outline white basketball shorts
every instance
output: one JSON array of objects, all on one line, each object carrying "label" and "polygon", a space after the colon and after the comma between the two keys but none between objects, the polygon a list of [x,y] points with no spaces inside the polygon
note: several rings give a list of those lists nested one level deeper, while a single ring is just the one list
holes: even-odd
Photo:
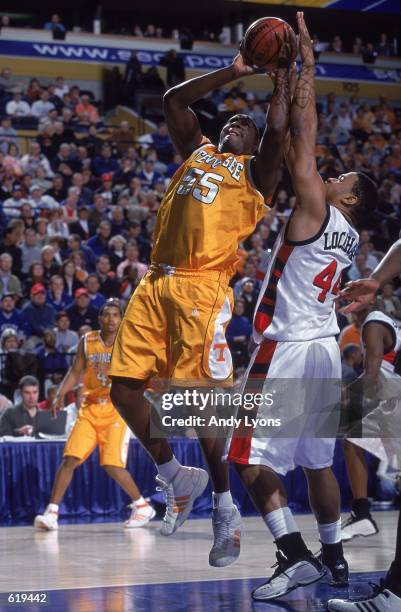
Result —
[{"label": "white basketball shorts", "polygon": [[[226,443],[224,459],[236,463],[254,465],[264,465],[283,475],[297,466],[313,469],[322,469],[332,465],[340,412],[341,390],[341,361],[340,350],[334,337],[303,342],[280,342],[265,340],[253,353],[242,387],[243,394],[260,393],[257,406],[250,410],[242,405],[237,414],[237,424],[232,429]],[[260,405],[260,397],[269,399]]]}]

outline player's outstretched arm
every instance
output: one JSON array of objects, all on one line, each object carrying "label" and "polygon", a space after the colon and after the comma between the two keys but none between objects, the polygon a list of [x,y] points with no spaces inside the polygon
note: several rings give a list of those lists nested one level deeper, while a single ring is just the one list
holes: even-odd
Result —
[{"label": "player's outstretched arm", "polygon": [[290,114],[290,146],[286,159],[288,168],[292,178],[293,187],[297,197],[297,208],[307,213],[309,217],[321,224],[326,214],[325,192],[323,182],[318,172],[316,162],[315,153],[317,130],[317,119],[314,78],[315,72],[315,65],[312,42],[302,12],[297,12],[297,20],[299,35],[299,50],[302,63],[299,77],[296,83]]},{"label": "player's outstretched arm", "polygon": [[378,265],[371,275],[370,279],[363,279],[349,282],[339,296],[351,303],[342,310],[346,314],[358,310],[373,300],[379,288],[396,277],[401,274],[401,239],[393,244],[387,254]]},{"label": "player's outstretched arm", "polygon": [[384,338],[386,330],[382,324],[374,321],[373,321],[364,326],[362,337],[365,348],[364,365],[364,370],[363,375],[376,380],[380,371],[381,365],[385,351]]},{"label": "player's outstretched arm", "polygon": [[86,365],[86,360],[84,348],[84,338],[81,338],[78,346],[77,353],[70,368],[61,383],[51,407],[51,412],[53,416],[56,416],[57,411],[63,408],[64,396],[80,383],[81,377]]},{"label": "player's outstretched arm", "polygon": [[225,85],[238,78],[253,74],[255,70],[246,64],[240,52],[234,59],[232,64],[226,67],[204,75],[189,80],[168,90],[163,99],[163,107],[171,139],[179,152],[185,160],[201,143],[203,138],[198,120],[190,105],[212,91]]},{"label": "player's outstretched arm", "polygon": [[277,70],[273,76],[274,88],[266,119],[266,124],[254,162],[252,170],[254,179],[259,190],[265,198],[271,196],[276,188],[278,180],[278,174],[282,163],[285,144],[288,131],[291,100],[289,74],[288,70],[291,60],[295,55],[296,40],[292,30],[285,30],[285,39],[281,43]]}]

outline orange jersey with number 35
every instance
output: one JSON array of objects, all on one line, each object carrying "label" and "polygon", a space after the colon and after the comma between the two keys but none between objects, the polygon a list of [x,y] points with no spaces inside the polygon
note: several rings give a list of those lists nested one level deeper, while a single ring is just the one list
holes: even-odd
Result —
[{"label": "orange jersey with number 35", "polygon": [[110,391],[111,381],[108,376],[110,367],[112,347],[105,344],[102,339],[99,330],[87,332],[84,337],[84,349],[86,360],[86,366],[83,378],[83,400],[81,406],[82,411],[89,405],[98,403],[103,404],[110,402]]},{"label": "orange jersey with number 35", "polygon": [[173,176],[159,209],[155,231],[152,255],[152,262],[189,270],[215,270],[226,271],[230,276],[234,273],[239,260],[237,252],[240,242],[253,231],[257,223],[266,213],[266,202],[253,183],[250,168],[251,156],[220,153],[214,145],[206,143],[194,151]]}]

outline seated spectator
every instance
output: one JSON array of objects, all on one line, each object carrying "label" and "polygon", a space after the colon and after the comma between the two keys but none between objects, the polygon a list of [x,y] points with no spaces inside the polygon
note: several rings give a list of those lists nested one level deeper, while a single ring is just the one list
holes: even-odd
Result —
[{"label": "seated spectator", "polygon": [[90,325],[92,329],[98,329],[97,310],[90,304],[90,300],[87,288],[82,288],[77,290],[76,290],[74,295],[75,299],[74,301],[66,310],[71,322],[71,330],[77,331],[83,325]]},{"label": "seated spectator", "polygon": [[165,90],[165,84],[161,78],[156,66],[151,66],[143,73],[142,78],[142,86],[145,91],[152,93],[163,94]]},{"label": "seated spectator", "polygon": [[356,344],[349,344],[344,347],[342,354],[342,378],[343,384],[347,385],[351,383],[358,378],[361,372],[361,368],[363,359],[363,354],[360,345]]},{"label": "seated spectator", "polygon": [[52,187],[52,182],[50,179],[46,178],[44,170],[40,165],[35,172],[34,180],[34,184],[38,186],[41,190],[44,195],[49,195],[45,193]]},{"label": "seated spectator", "polygon": [[52,163],[52,167],[55,172],[61,174],[65,183],[65,184],[69,184],[74,173],[81,170],[81,164],[77,158],[73,155],[73,151],[70,144],[65,142],[60,145],[57,155],[53,158]]},{"label": "seated spectator", "polygon": [[70,255],[70,258],[74,264],[75,268],[75,275],[78,280],[83,284],[84,284],[87,278],[88,274],[86,267],[86,263],[84,254],[80,251],[76,251]]},{"label": "seated spectator", "polygon": [[129,125],[128,121],[121,121],[118,128],[113,128],[112,133],[112,138],[116,145],[117,150],[120,155],[125,154],[128,150],[135,142],[135,130]]},{"label": "seated spectator", "polygon": [[115,201],[117,197],[113,190],[113,175],[110,173],[106,173],[101,175],[101,184],[99,188],[95,191],[95,195],[101,195],[106,202],[108,206],[111,206]]},{"label": "seated spectator", "polygon": [[117,160],[112,157],[112,150],[109,144],[106,143],[102,145],[100,156],[95,157],[92,163],[92,170],[95,176],[99,177],[103,174],[113,173],[118,171],[119,167]]},{"label": "seated spectator", "polygon": [[5,215],[8,219],[16,218],[20,217],[21,213],[21,208],[23,204],[28,202],[28,199],[23,197],[22,189],[20,183],[14,183],[12,187],[11,196],[4,201],[2,208]]},{"label": "seated spectator", "polygon": [[125,259],[118,265],[117,270],[117,277],[121,279],[126,273],[125,268],[130,267],[136,269],[138,274],[138,280],[140,280],[146,273],[148,269],[148,266],[140,262],[139,261],[139,251],[138,247],[136,243],[127,243],[125,247]]},{"label": "seated spectator", "polygon": [[56,338],[56,350],[65,353],[69,352],[72,347],[76,347],[78,345],[79,339],[78,333],[70,329],[70,319],[67,312],[61,311],[56,314],[56,326],[55,330]]},{"label": "seated spectator", "polygon": [[88,291],[91,306],[99,312],[100,307],[105,303],[106,299],[103,294],[99,292],[100,288],[99,278],[98,280],[97,274],[89,274],[85,282],[85,286]]},{"label": "seated spectator", "polygon": [[62,76],[58,76],[55,80],[55,88],[54,92],[61,100],[66,93],[67,95],[69,91],[69,87],[65,81],[64,77]]},{"label": "seated spectator", "polygon": [[16,306],[16,301],[14,295],[5,293],[0,297],[0,335],[6,329],[13,329],[17,333],[18,337],[22,337],[24,334],[24,322],[20,310]]},{"label": "seated spectator", "polygon": [[62,275],[56,274],[50,277],[49,287],[46,294],[46,302],[52,306],[56,313],[64,311],[71,304],[73,300],[72,296],[69,296],[67,292],[65,292],[64,287],[64,281]]},{"label": "seated spectator", "polygon": [[100,284],[100,292],[107,298],[114,297],[119,294],[119,285],[118,281],[116,277],[116,273],[112,270],[111,266],[110,257],[104,255],[97,258],[96,271]]},{"label": "seated spectator", "polygon": [[128,225],[125,219],[124,210],[121,205],[114,205],[111,210],[111,235],[115,236],[116,235],[125,233],[127,229]]},{"label": "seated spectator", "polygon": [[49,245],[45,245],[47,246],[42,247],[41,254],[41,261],[43,268],[43,277],[46,285],[47,285],[51,277],[56,274],[60,274],[60,265],[56,262],[54,257],[55,253],[53,247]]},{"label": "seated spectator", "polygon": [[366,255],[362,253],[358,253],[355,258],[352,264],[347,273],[349,280],[357,280],[363,278],[363,272],[366,267]]},{"label": "seated spectator", "polygon": [[33,184],[30,188],[30,196],[28,202],[36,214],[41,215],[46,215],[50,211],[55,210],[59,208],[59,204],[52,197],[48,195],[44,195],[43,192],[38,184]]},{"label": "seated spectator", "polygon": [[376,300],[376,308],[383,312],[394,320],[401,321],[401,302],[399,298],[394,294],[394,286],[392,282],[388,282],[383,286],[381,295],[378,296]]},{"label": "seated spectator", "polygon": [[11,118],[7,116],[3,116],[0,121],[0,152],[6,154],[11,143],[18,145],[17,131],[12,127]]},{"label": "seated spectator", "polygon": [[6,112],[8,116],[15,120],[22,118],[26,118],[32,116],[32,110],[28,102],[23,99],[21,91],[18,91],[13,94],[13,99],[6,103]]},{"label": "seated spectator", "polygon": [[244,316],[246,316],[250,322],[252,322],[258,296],[258,291],[254,279],[249,277],[245,277],[242,281],[242,289],[240,295],[244,303]]},{"label": "seated spectator", "polygon": [[42,154],[40,144],[36,142],[32,142],[29,147],[29,153],[23,156],[21,160],[22,167],[25,173],[29,174],[34,175],[40,165],[45,172],[45,176],[52,178],[54,174],[51,168],[48,159]]},{"label": "seated spectator", "polygon": [[69,229],[68,224],[64,220],[64,212],[61,207],[53,210],[48,214],[49,222],[47,228],[47,233],[50,238],[54,237],[58,237],[64,240],[68,239],[69,235]]},{"label": "seated spectator", "polygon": [[44,285],[38,283],[33,285],[30,291],[30,299],[24,306],[22,310],[22,315],[26,328],[28,336],[34,336],[38,341],[42,338],[45,329],[54,325],[55,319],[55,310],[50,304],[46,303],[46,290]]},{"label": "seated spectator", "polygon": [[235,301],[232,319],[229,323],[226,330],[226,338],[233,357],[234,367],[236,369],[247,365],[249,359],[248,350],[248,344],[252,331],[252,326],[248,319],[244,315],[244,309],[245,305],[243,300],[239,298]]},{"label": "seated spectator", "polygon": [[333,37],[329,50],[332,52],[339,53],[343,53],[343,45],[342,40],[338,35]]},{"label": "seated spectator", "polygon": [[80,120],[84,114],[88,117],[90,123],[99,123],[99,116],[97,108],[92,104],[91,105],[89,95],[85,94],[81,96],[81,100],[79,104],[75,108],[75,113]]},{"label": "seated spectator", "polygon": [[56,384],[60,383],[68,368],[66,356],[56,351],[56,333],[52,328],[44,329],[43,338],[43,346],[37,348],[36,352],[38,363],[38,367],[39,379],[42,384],[42,392],[44,392],[49,383]]},{"label": "seated spectator", "polygon": [[140,180],[143,187],[149,189],[153,189],[156,181],[161,178],[161,175],[157,173],[154,169],[154,162],[150,159],[147,158],[144,163],[143,167],[138,176]]},{"label": "seated spectator", "polygon": [[51,188],[46,191],[46,195],[48,195],[59,203],[66,199],[67,195],[67,190],[64,186],[63,178],[61,174],[55,174],[52,180],[52,184]]},{"label": "seated spectator", "polygon": [[62,276],[64,280],[64,290],[67,295],[72,299],[78,289],[83,287],[83,284],[77,279],[76,274],[75,264],[70,258],[64,261],[62,268]]},{"label": "seated spectator", "polygon": [[32,287],[37,284],[47,286],[47,283],[44,277],[44,268],[42,263],[37,261],[32,263],[29,269],[29,271],[24,283],[24,295],[29,293]]},{"label": "seated spectator", "polygon": [[339,345],[342,352],[347,345],[352,344],[362,346],[361,330],[363,321],[366,317],[367,311],[368,310],[364,309],[361,311],[356,313],[352,313],[351,317],[352,323],[342,329],[339,338]]},{"label": "seated spectator", "polygon": [[0,422],[0,436],[32,436],[35,434],[36,422],[36,416],[38,411],[39,389],[39,382],[35,376],[27,375],[22,378],[19,382],[19,386],[21,397],[21,402],[14,407],[7,410],[2,416]]},{"label": "seated spectator", "polygon": [[49,112],[55,108],[54,104],[49,100],[49,93],[47,90],[43,90],[40,96],[40,99],[33,103],[31,108],[31,112],[33,116],[34,116],[38,119],[40,119],[47,116]]},{"label": "seated spectator", "polygon": [[382,33],[381,32],[379,41],[375,46],[375,50],[379,56],[389,57],[393,55],[393,49],[392,45],[388,42],[388,37],[386,33]]},{"label": "seated spectator", "polygon": [[378,54],[374,47],[373,43],[368,42],[362,54],[363,62],[369,64],[374,64],[377,56],[378,56]]},{"label": "seated spectator", "polygon": [[49,384],[51,385],[47,385],[46,394],[46,399],[38,403],[38,409],[41,410],[50,410],[53,403],[55,399],[59,386],[58,384],[53,385]]},{"label": "seated spectator", "polygon": [[21,282],[18,277],[19,276],[13,274],[12,270],[13,264],[13,260],[12,256],[7,253],[2,253],[0,256],[0,296],[7,294],[12,294],[17,297],[22,296],[22,291]]},{"label": "seated spectator", "polygon": [[35,229],[37,233],[37,241],[39,246],[41,247],[46,246],[44,245],[48,243],[47,228],[48,224],[48,220],[47,219],[43,217],[39,217],[35,222]]},{"label": "seated spectator", "polygon": [[45,23],[44,28],[45,30],[49,30],[53,32],[59,32],[63,33],[66,32],[66,29],[60,18],[61,17],[57,14],[53,14],[51,17],[50,21]]},{"label": "seated spectator", "polygon": [[108,244],[110,252],[110,260],[113,268],[116,269],[118,265],[124,261],[125,257],[125,252],[124,250],[127,243],[126,239],[121,235],[116,234],[110,239]]},{"label": "seated spectator", "polygon": [[100,222],[97,232],[97,235],[94,236],[87,241],[87,245],[93,252],[96,257],[98,257],[101,255],[109,255],[109,249],[108,242],[110,238],[111,234],[111,225],[109,221],[104,220]]},{"label": "seated spectator", "polygon": [[12,94],[16,87],[21,86],[17,79],[12,73],[11,69],[7,67],[3,68],[0,74],[0,94],[8,94],[8,95]]},{"label": "seated spectator", "polygon": [[124,275],[121,280],[120,289],[120,297],[127,305],[133,293],[136,289],[140,281],[138,275],[138,271],[135,267],[131,266],[127,266],[124,271]]},{"label": "seated spectator", "polygon": [[69,224],[69,233],[73,235],[77,236],[82,240],[86,240],[95,233],[95,228],[92,223],[89,223],[89,211],[88,206],[84,205],[77,208],[77,220],[73,221]]},{"label": "seated spectator", "polygon": [[77,172],[72,175],[72,186],[77,188],[80,190],[78,203],[79,207],[84,206],[90,206],[93,200],[93,191],[84,185],[84,178],[82,173]]},{"label": "seated spectator", "polygon": [[7,153],[3,160],[2,165],[5,170],[10,169],[14,177],[18,178],[23,174],[22,167],[20,160],[20,155],[18,147],[16,143],[10,142],[8,146]]}]

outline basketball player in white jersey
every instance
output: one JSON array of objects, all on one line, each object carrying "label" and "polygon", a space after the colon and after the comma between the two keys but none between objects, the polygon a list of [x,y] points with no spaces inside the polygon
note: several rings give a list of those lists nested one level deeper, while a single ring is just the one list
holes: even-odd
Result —
[{"label": "basketball player in white jersey", "polygon": [[[302,13],[298,11],[297,19],[300,36],[301,71],[297,81],[290,116],[290,145],[287,161],[297,199],[297,206],[277,240],[259,297],[254,322],[254,337],[259,345],[252,357],[247,373],[250,381],[254,378],[260,381],[263,394],[273,390],[271,379],[292,379],[274,400],[270,414],[274,415],[275,407],[284,407],[288,422],[295,413],[299,431],[291,437],[266,437],[272,433],[267,428],[247,426],[244,411],[240,412],[243,425],[235,431],[228,441],[226,458],[235,463],[242,480],[275,540],[278,563],[277,571],[262,585],[253,591],[254,600],[268,600],[281,597],[298,587],[317,582],[327,571],[306,547],[289,507],[285,489],[278,475],[283,475],[297,466],[303,467],[308,481],[310,503],[317,519],[322,547],[322,561],[330,570],[333,584],[347,585],[348,572],[342,549],[340,511],[340,490],[331,469],[335,444],[335,429],[329,429],[331,438],[312,437],[320,428],[320,415],[331,417],[333,407],[340,398],[341,360],[335,337],[338,331],[333,300],[339,289],[341,274],[352,262],[358,247],[358,234],[350,223],[357,211],[368,211],[376,205],[377,192],[374,183],[363,174],[352,172],[323,183],[316,166],[315,151],[317,124],[314,84],[314,61],[312,44]],[[257,415],[267,408],[263,405]]]},{"label": "basketball player in white jersey", "polygon": [[[398,523],[395,558],[386,576],[379,586],[375,587],[372,594],[363,600],[355,601],[348,601],[333,599],[328,602],[328,609],[334,612],[399,612],[401,608],[401,513],[400,511]],[[343,312],[351,312],[359,309],[374,300],[376,292],[385,284],[401,274],[401,240],[398,240],[392,247],[374,271],[369,279],[364,279],[348,283],[346,288],[340,295],[351,302]],[[398,420],[395,424],[399,429],[400,424]]]},{"label": "basketball player in white jersey", "polygon": [[[348,541],[357,536],[367,537],[378,533],[378,527],[371,515],[368,497],[368,469],[364,454],[364,449],[387,463],[395,453],[399,454],[400,441],[393,438],[394,416],[401,404],[401,377],[395,371],[394,365],[397,353],[401,348],[401,330],[389,316],[380,311],[372,311],[367,316],[362,326],[362,337],[364,348],[364,370],[362,376],[349,386],[347,391],[355,397],[358,405],[363,405],[358,396],[363,392],[363,386],[365,382],[375,391],[373,399],[380,402],[378,407],[365,417],[357,426],[361,437],[344,439],[343,447],[348,476],[353,496],[351,515],[342,526],[342,541]],[[379,438],[370,437],[379,429]],[[384,431],[390,426],[390,431]]]}]

